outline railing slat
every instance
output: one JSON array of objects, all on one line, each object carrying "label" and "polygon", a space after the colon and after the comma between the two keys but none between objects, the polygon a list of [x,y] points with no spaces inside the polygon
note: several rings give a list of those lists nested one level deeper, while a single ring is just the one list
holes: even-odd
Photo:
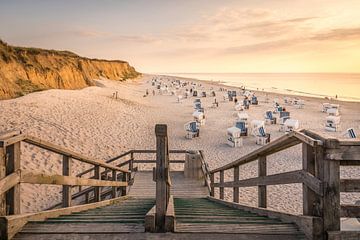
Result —
[{"label": "railing slat", "polygon": [[222,199],[223,201],[224,197],[224,186],[223,188],[224,180],[224,170],[221,170],[220,173],[220,184],[219,182],[220,186],[219,184],[220,188],[219,190],[220,194],[220,199]]},{"label": "railing slat", "polygon": [[[262,208],[266,208],[267,206],[267,186],[265,185],[259,185],[258,188],[258,206]],[[259,158],[258,163],[258,176],[261,177],[265,177],[267,173],[266,166],[266,158],[267,157],[263,156]]]},{"label": "railing slat", "polygon": [[[62,206],[65,207],[70,207],[72,198],[71,197],[71,187],[68,185],[63,185],[62,196]],[[63,156],[63,176],[70,176],[71,172],[71,159],[67,156]]]},{"label": "railing slat", "polygon": [[[233,190],[233,202],[238,203],[239,203],[239,187],[234,187]],[[234,174],[233,181],[235,182],[239,181],[239,176],[240,178],[239,170],[240,172],[239,166],[235,166],[237,167],[234,167],[234,171],[233,176]]]}]

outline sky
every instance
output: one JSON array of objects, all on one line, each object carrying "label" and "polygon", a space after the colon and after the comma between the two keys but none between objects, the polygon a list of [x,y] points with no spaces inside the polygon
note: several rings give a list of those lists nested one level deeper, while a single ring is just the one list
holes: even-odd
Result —
[{"label": "sky", "polygon": [[12,45],[34,47],[72,51],[82,56],[93,58],[118,59],[127,61],[141,72],[154,73],[224,72],[287,72],[352,72],[360,72],[360,0],[205,0],[65,0],[61,1],[49,0],[0,0],[0,38]]}]

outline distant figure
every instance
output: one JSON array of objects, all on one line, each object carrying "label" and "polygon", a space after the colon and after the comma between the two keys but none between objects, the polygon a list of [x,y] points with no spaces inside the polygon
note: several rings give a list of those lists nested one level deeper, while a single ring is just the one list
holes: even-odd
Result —
[{"label": "distant figure", "polygon": [[193,88],[190,88],[190,92],[191,94],[193,90],[191,89]]},{"label": "distant figure", "polygon": [[336,93],[336,98],[337,100],[338,96]]},{"label": "distant figure", "polygon": [[234,99],[235,105],[236,105],[238,101],[236,97]]},{"label": "distant figure", "polygon": [[148,93],[149,95],[148,89],[146,89],[146,96],[148,96]]},{"label": "distant figure", "polygon": [[154,97],[155,95],[155,90],[152,91],[153,95]]}]

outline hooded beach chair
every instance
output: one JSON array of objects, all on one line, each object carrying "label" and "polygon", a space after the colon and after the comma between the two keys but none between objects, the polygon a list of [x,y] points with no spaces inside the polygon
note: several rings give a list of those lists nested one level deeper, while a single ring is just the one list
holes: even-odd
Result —
[{"label": "hooded beach chair", "polygon": [[284,124],[283,127],[284,125],[284,131],[287,132],[293,131],[299,129],[299,121],[295,119],[287,119]]},{"label": "hooded beach chair", "polygon": [[279,124],[282,125],[284,124],[286,120],[290,119],[290,112],[284,111],[280,112],[279,113]]},{"label": "hooded beach chair", "polygon": [[328,108],[326,112],[329,116],[338,116],[339,115],[339,111],[338,108]]},{"label": "hooded beach chair", "polygon": [[275,118],[272,111],[266,111],[265,116],[265,120],[266,124],[276,124],[276,116]]},{"label": "hooded beach chair", "polygon": [[206,92],[202,92],[201,95],[201,97],[206,97]]},{"label": "hooded beach chair", "polygon": [[196,121],[191,121],[187,123],[184,126],[185,132],[186,130],[186,135],[185,137],[189,139],[196,138],[194,137],[199,137],[199,132],[200,132],[198,124]]},{"label": "hooded beach chair", "polygon": [[194,90],[193,93],[193,97],[197,97],[198,94],[196,90]]},{"label": "hooded beach chair", "polygon": [[262,127],[264,128],[265,126],[264,121],[260,120],[252,120],[250,124],[251,128],[251,132],[253,136],[257,136],[258,130],[258,128]]},{"label": "hooded beach chair", "polygon": [[325,130],[328,131],[335,132],[339,130],[340,126],[340,116],[328,116],[326,117]]},{"label": "hooded beach chair", "polygon": [[199,123],[200,126],[205,125],[205,116],[203,112],[198,110],[197,110],[193,113],[192,117],[193,116],[195,121],[198,123]]},{"label": "hooded beach chair", "polygon": [[264,126],[259,126],[259,127],[255,129],[256,139],[256,144],[259,145],[264,145],[270,142],[270,134],[266,133],[265,130]]},{"label": "hooded beach chair", "polygon": [[256,96],[252,96],[251,100],[251,104],[254,105],[258,105],[258,100]]},{"label": "hooded beach chair", "polygon": [[249,104],[250,106],[249,101],[246,97],[243,101],[243,102],[244,109],[249,109]]},{"label": "hooded beach chair", "polygon": [[237,122],[236,120],[235,127],[236,127],[240,129],[241,131],[241,136],[247,136],[248,134],[248,129],[246,121],[242,120],[238,120]]},{"label": "hooded beach chair", "polygon": [[348,138],[352,139],[356,139],[357,137],[357,136],[353,128],[348,128],[344,134],[342,134]]},{"label": "hooded beach chair", "polygon": [[232,127],[227,129],[227,144],[232,147],[239,147],[243,145],[243,142],[241,136],[241,130],[239,128],[235,127]]}]

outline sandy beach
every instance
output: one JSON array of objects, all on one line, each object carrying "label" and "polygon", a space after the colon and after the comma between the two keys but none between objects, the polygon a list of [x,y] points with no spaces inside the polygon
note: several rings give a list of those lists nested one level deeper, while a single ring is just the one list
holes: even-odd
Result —
[{"label": "sandy beach", "polygon": [[[202,98],[201,100],[205,108],[206,125],[201,127],[200,137],[192,140],[185,139],[184,124],[192,119],[194,97],[189,97],[178,104],[176,96],[170,94],[152,95],[153,86],[151,86],[152,75],[145,75],[139,79],[122,82],[107,80],[96,80],[96,86],[85,88],[81,90],[50,90],[33,93],[16,99],[0,101],[1,116],[0,132],[8,130],[19,130],[90,157],[106,160],[131,149],[155,149],[154,125],[158,123],[168,124],[169,144],[171,149],[202,149],[211,170],[235,160],[260,146],[255,144],[255,136],[244,137],[244,147],[232,148],[226,145],[226,129],[234,125],[236,119],[233,102],[222,101],[223,92],[219,92],[219,84],[202,81],[203,90],[209,92],[211,87],[215,89],[219,103],[219,108],[211,108],[213,97]],[[300,120],[300,128],[309,129],[329,135],[342,138],[343,131],[351,127],[360,135],[360,103],[340,102],[341,130],[335,133],[325,132],[324,128],[326,113],[321,112],[321,104],[329,100],[306,97],[301,97],[305,102],[304,109],[298,109],[291,105],[284,105],[291,114],[291,118]],[[22,212],[35,212],[49,207],[60,201],[60,187],[22,184]],[[268,208],[294,213],[302,213],[302,188],[301,184],[268,187]],[[56,174],[61,172],[61,158],[57,155],[23,144],[22,148],[23,160],[21,168],[31,171]],[[301,169],[301,145],[292,148],[269,157],[267,174],[271,174]],[[283,95],[268,93],[269,103],[265,103],[265,93],[257,92],[259,105],[251,105],[247,112],[251,120],[256,119],[263,120],[265,111],[273,109],[273,99],[277,98],[283,104]],[[240,202],[255,206],[257,202],[257,188],[242,188],[240,192]],[[257,164],[248,164],[240,168],[240,179],[257,176]],[[359,173],[355,167],[342,167],[341,177],[360,178]],[[279,132],[279,125],[267,125],[266,129],[271,135],[272,140],[282,136],[284,132]],[[353,203],[360,198],[360,194],[341,194],[342,203]],[[88,166],[75,164],[73,175]],[[118,99],[112,98],[114,92],[118,92]],[[150,96],[143,97],[147,88]],[[230,180],[231,174],[226,173],[226,178]],[[227,200],[232,197],[226,192]],[[176,79],[174,76],[166,79]]]}]

